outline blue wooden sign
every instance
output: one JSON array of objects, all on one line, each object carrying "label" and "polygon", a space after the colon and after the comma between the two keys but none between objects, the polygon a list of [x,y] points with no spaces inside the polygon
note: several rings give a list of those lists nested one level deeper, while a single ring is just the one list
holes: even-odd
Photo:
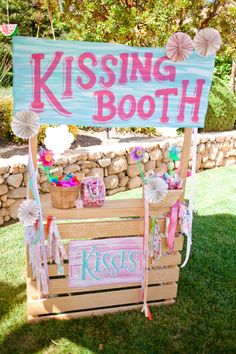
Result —
[{"label": "blue wooden sign", "polygon": [[167,59],[164,48],[141,48],[115,44],[39,39],[23,37],[14,37],[13,42],[14,93],[14,111],[31,110],[39,114],[41,124],[71,124],[85,126],[116,127],[145,127],[149,126],[188,127],[203,127],[208,104],[208,96],[211,84],[214,66],[214,55],[206,58],[200,57],[195,51],[185,62],[175,63]]}]

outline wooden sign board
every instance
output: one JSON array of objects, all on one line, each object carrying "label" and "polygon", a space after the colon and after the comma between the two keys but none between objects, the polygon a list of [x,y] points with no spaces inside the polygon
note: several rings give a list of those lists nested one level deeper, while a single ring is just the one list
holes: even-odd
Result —
[{"label": "wooden sign board", "polygon": [[54,40],[22,37],[14,37],[13,42],[14,89],[14,111],[31,110],[40,115],[40,124],[70,124],[86,126],[117,127],[145,127],[149,126],[170,127],[203,127],[208,103],[208,96],[212,80],[215,56],[201,57],[194,51],[186,61],[175,63],[166,58],[165,48],[141,48],[109,43],[104,43]]},{"label": "wooden sign board", "polygon": [[69,246],[69,287],[85,287],[103,285],[125,283],[134,283],[141,282],[143,275],[143,239],[140,237],[123,237],[121,238],[112,238],[97,240],[82,240],[70,241]]}]

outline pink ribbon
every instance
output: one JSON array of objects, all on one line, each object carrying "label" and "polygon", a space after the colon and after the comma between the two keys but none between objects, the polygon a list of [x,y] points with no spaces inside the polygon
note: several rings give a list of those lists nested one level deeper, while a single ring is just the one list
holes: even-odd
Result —
[{"label": "pink ribbon", "polygon": [[176,232],[177,223],[178,217],[179,201],[177,200],[171,209],[170,222],[169,229],[168,227],[168,232],[167,243],[171,252],[175,251],[174,250],[174,240]]}]

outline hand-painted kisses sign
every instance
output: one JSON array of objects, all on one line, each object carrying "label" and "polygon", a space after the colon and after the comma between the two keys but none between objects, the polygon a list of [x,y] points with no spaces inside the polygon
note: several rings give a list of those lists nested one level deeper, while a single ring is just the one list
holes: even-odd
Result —
[{"label": "hand-painted kisses sign", "polygon": [[69,287],[83,287],[100,285],[126,283],[141,282],[143,273],[143,239],[139,237],[129,237],[125,238],[112,238],[103,240],[75,241],[70,241],[69,246]]},{"label": "hand-painted kisses sign", "polygon": [[178,63],[171,62],[165,55],[165,50],[161,48],[140,48],[114,44],[71,41],[57,41],[14,36],[13,41],[14,79],[14,111],[31,110],[39,114],[41,123],[56,124],[71,124],[89,126],[118,127],[158,126],[181,127],[203,127],[208,103],[208,95],[211,84],[214,65],[214,55],[204,58],[193,52],[188,60]]}]

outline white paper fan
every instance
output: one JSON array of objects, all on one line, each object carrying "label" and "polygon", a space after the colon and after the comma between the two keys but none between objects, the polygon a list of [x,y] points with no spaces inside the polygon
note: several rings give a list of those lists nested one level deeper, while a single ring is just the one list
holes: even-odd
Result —
[{"label": "white paper fan", "polygon": [[218,31],[212,28],[206,28],[199,31],[194,38],[193,43],[194,41],[194,47],[197,53],[201,56],[206,57],[210,55],[215,54],[220,49],[222,42],[221,37]]},{"label": "white paper fan", "polygon": [[193,50],[193,43],[191,37],[186,34],[181,32],[177,32],[177,33],[172,34],[170,38],[168,40],[166,47],[166,54],[169,59],[174,62],[179,62],[187,60],[191,54]]},{"label": "white paper fan", "polygon": [[11,126],[14,133],[17,137],[24,139],[29,139],[37,134],[39,130],[39,117],[34,112],[28,111],[20,111],[19,113],[18,111],[12,121]]},{"label": "white paper fan", "polygon": [[36,201],[35,201],[31,199],[26,199],[28,200],[24,200],[19,207],[18,212],[18,217],[20,221],[19,222],[25,226],[35,225],[34,224],[38,218],[39,214],[39,209],[37,204]]},{"label": "white paper fan", "polygon": [[156,204],[162,201],[166,196],[168,192],[168,186],[166,182],[161,178],[156,175],[150,175],[147,179],[144,188],[145,197],[148,202],[154,204]]}]

